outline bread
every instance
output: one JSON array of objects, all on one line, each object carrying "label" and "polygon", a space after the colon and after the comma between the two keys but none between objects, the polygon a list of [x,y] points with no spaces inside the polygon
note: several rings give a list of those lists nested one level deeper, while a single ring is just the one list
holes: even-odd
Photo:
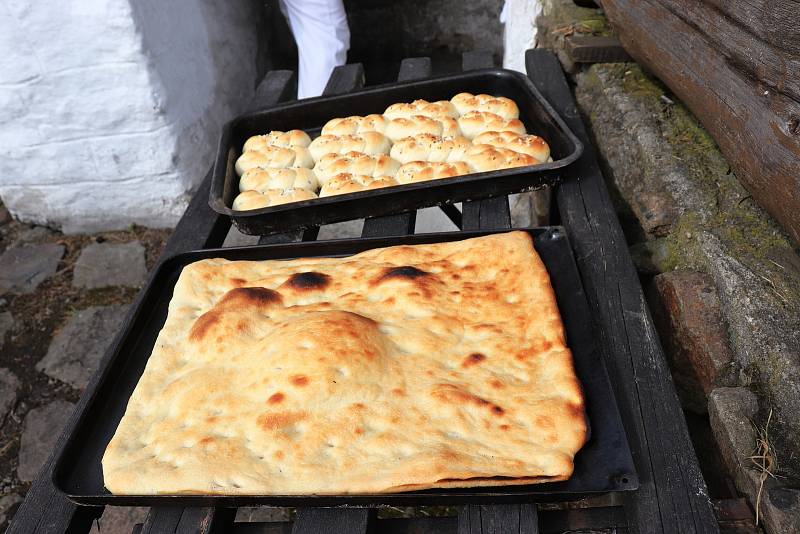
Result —
[{"label": "bread", "polygon": [[380,154],[372,156],[359,152],[349,152],[344,154],[335,153],[324,155],[317,163],[314,168],[320,183],[324,185],[330,177],[342,173],[371,176],[394,176],[400,165],[398,161],[385,154]]},{"label": "bread", "polygon": [[325,154],[334,153],[343,154],[349,152],[361,152],[369,155],[384,154],[388,154],[391,147],[391,143],[389,139],[381,133],[375,132],[366,132],[362,134],[352,135],[322,135],[313,140],[309,147],[309,151],[313,157],[314,161],[319,161]]},{"label": "bread", "polygon": [[384,133],[388,121],[382,115],[376,114],[371,114],[366,116],[352,116],[344,118],[336,118],[332,119],[325,124],[321,131],[321,135],[346,135],[359,134],[367,132],[373,132]]},{"label": "bread", "polygon": [[476,136],[472,143],[479,145],[490,145],[495,147],[508,149],[535,157],[540,162],[546,162],[550,157],[550,149],[548,145],[541,137],[534,135],[520,135],[516,133],[507,131],[501,132],[489,131]]},{"label": "bread", "polygon": [[540,162],[534,157],[526,154],[518,153],[508,149],[494,147],[489,145],[474,145],[467,153],[464,157],[464,162],[469,165],[471,172],[484,172],[516,167],[535,165]]},{"label": "bread", "polygon": [[447,117],[433,118],[417,115],[406,118],[397,118],[392,120],[387,124],[385,134],[392,142],[396,142],[401,139],[422,134],[427,134],[444,137],[451,137],[460,135],[459,126],[455,119]]},{"label": "bread", "polygon": [[310,136],[301,130],[291,130],[286,132],[278,131],[272,131],[267,134],[252,136],[244,143],[243,152],[255,150],[261,150],[267,146],[271,146],[284,148],[295,147],[308,147],[311,142]]},{"label": "bread", "polygon": [[168,315],[142,375],[101,461],[105,485],[114,495],[172,493],[262,495],[357,494],[405,491],[428,488],[526,484],[568,479],[573,471],[573,458],[587,438],[582,396],[547,273],[526,232],[512,232],[461,241],[371,250],[351,257],[260,261],[203,260],[186,266],[176,283]]},{"label": "bread", "polygon": [[375,189],[397,185],[395,179],[389,176],[371,176],[346,173],[340,173],[327,180],[320,190],[320,197],[324,197]]},{"label": "bread", "polygon": [[443,101],[431,102],[422,99],[418,99],[410,103],[398,103],[390,105],[383,114],[385,118],[390,120],[398,118],[409,118],[413,116],[422,116],[434,118],[450,117],[451,118],[458,118],[459,114],[451,102],[444,100]]},{"label": "bread", "polygon": [[320,187],[315,173],[311,169],[294,167],[293,168],[277,169],[251,169],[243,173],[239,183],[239,191],[255,190],[262,192],[269,190],[280,189],[303,189],[314,192]]},{"label": "bread", "polygon": [[313,160],[307,148],[303,147],[291,147],[287,148],[267,146],[257,151],[253,150],[244,152],[235,163],[235,170],[241,177],[247,170],[259,168],[265,169],[270,168],[277,168],[300,167],[311,168],[313,165]]},{"label": "bread", "polygon": [[420,134],[415,136],[402,139],[393,144],[390,153],[391,157],[403,164],[413,161],[452,162],[461,160],[466,151],[473,145],[465,137],[441,137],[430,134]]},{"label": "bread", "polygon": [[241,193],[233,200],[232,209],[239,211],[245,211],[295,202],[317,198],[316,193],[303,189],[278,189],[276,190],[268,190],[261,192],[252,190],[248,190]]},{"label": "bread", "polygon": [[491,95],[483,94],[474,95],[470,93],[459,93],[451,99],[451,103],[460,115],[475,111],[489,112],[497,115],[505,119],[517,119],[519,116],[519,110],[517,104],[512,100],[503,96],[497,97]]},{"label": "bread", "polygon": [[446,178],[467,174],[471,172],[470,167],[464,162],[456,162],[450,163],[434,162],[417,161],[407,163],[401,166],[395,178],[399,184],[404,184],[413,183]]},{"label": "bread", "polygon": [[458,120],[458,124],[464,137],[468,139],[472,140],[477,136],[488,131],[508,131],[524,135],[526,131],[523,123],[517,119],[505,119],[498,115],[489,112],[471,111],[461,116]]}]

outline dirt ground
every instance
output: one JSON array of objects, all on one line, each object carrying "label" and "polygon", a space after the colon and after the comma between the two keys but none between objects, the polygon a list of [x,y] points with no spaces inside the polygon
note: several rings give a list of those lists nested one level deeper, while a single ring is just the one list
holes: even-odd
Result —
[{"label": "dirt ground", "polygon": [[[44,243],[62,244],[66,250],[55,275],[43,282],[34,293],[23,295],[6,294],[0,297],[0,312],[10,311],[14,318],[15,327],[8,335],[0,357],[0,367],[7,367],[19,378],[20,386],[16,403],[0,429],[0,497],[10,494],[25,495],[30,485],[17,480],[16,472],[22,424],[28,411],[59,399],[77,403],[81,392],[36,370],[35,365],[46,353],[51,340],[72,312],[92,306],[130,303],[136,294],[137,289],[116,287],[89,290],[73,288],[72,283],[73,267],[83,247],[94,242],[126,242],[138,239],[145,248],[147,268],[152,270],[171,230],[156,230],[134,227],[126,231],[107,232],[90,235],[66,235],[50,230],[33,230],[32,226],[13,221],[0,225],[0,253],[13,246]],[[6,526],[0,523],[0,530]]]}]

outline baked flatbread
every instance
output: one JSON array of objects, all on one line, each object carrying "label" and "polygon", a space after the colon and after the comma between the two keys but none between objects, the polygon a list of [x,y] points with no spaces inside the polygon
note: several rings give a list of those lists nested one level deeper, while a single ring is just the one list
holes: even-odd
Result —
[{"label": "baked flatbread", "polygon": [[491,486],[565,480],[573,471],[573,457],[587,439],[583,400],[548,275],[527,233],[513,232],[455,242],[376,249],[349,257],[264,261],[204,260],[185,266],[175,287],[166,322],[102,462],[105,486],[115,494],[183,493],[277,495],[378,493],[442,487]]}]

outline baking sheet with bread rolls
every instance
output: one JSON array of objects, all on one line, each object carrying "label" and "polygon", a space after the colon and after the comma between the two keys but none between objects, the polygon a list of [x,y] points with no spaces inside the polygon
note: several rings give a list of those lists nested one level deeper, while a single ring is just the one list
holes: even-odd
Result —
[{"label": "baking sheet with bread rolls", "polygon": [[551,161],[549,145],[542,137],[529,133],[520,119],[518,105],[508,97],[462,92],[450,99],[432,102],[423,99],[392,104],[381,114],[332,118],[321,128],[321,135],[312,140],[303,130],[275,131],[249,137],[244,143],[241,154],[235,162],[236,173],[240,176],[238,196],[233,201],[233,210],[245,211],[317,198],[510,168],[535,165]]}]

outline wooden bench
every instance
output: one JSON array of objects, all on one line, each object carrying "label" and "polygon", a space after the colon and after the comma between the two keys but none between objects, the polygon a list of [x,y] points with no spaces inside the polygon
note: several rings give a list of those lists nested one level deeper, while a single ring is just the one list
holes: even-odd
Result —
[{"label": "wooden bench", "polygon": [[[586,145],[582,158],[569,169],[553,196],[553,223],[566,227],[593,316],[597,346],[607,364],[642,486],[636,491],[583,500],[564,509],[533,505],[474,505],[459,507],[457,517],[424,517],[404,519],[379,519],[374,508],[299,508],[293,523],[234,523],[236,509],[166,507],[152,508],[144,524],[136,527],[142,534],[234,532],[243,534],[292,533],[442,533],[475,534],[575,532],[708,533],[719,530],[671,379],[629,252],[591,145],[558,61],[546,50],[530,50],[525,58],[529,76]],[[104,509],[74,505],[52,486],[51,478],[53,463],[52,455],[25,498],[11,525],[9,533],[85,533]],[[210,173],[204,179],[164,250],[163,258],[187,250],[222,246],[231,223],[207,207]],[[503,228],[512,226],[507,196],[464,203],[461,215],[454,206],[446,210],[465,230]],[[293,97],[295,78],[290,71],[272,71],[259,85],[253,107],[262,108]],[[366,219],[361,236],[388,236],[414,233],[416,212]],[[351,91],[363,85],[364,73],[362,65],[348,65],[334,70],[325,92],[329,95]],[[431,76],[431,61],[425,57],[403,60],[398,77],[401,81]],[[277,243],[316,239],[316,229],[262,237],[259,243]],[[463,55],[463,70],[493,66],[490,53],[473,52]],[[75,411],[79,414],[96,388],[96,376],[87,388]],[[74,414],[55,449],[59,450],[76,420]]]}]

